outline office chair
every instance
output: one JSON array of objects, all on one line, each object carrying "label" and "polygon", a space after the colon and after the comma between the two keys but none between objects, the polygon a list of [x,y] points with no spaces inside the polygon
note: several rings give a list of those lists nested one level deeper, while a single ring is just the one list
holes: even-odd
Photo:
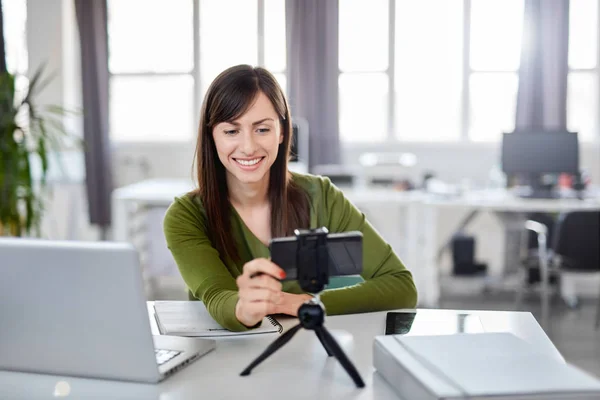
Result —
[{"label": "office chair", "polygon": [[[555,246],[555,252],[559,263],[562,270],[580,273],[600,272],[600,212],[571,212],[573,213],[562,214],[557,223],[557,236]],[[600,324],[600,293],[595,324],[596,330]]]},{"label": "office chair", "polygon": [[[539,268],[541,287],[542,317],[542,324],[547,328],[550,309],[550,285],[552,277],[558,277],[561,272],[600,272],[600,212],[577,211],[579,212],[562,213],[557,219],[553,243],[549,249],[547,242],[548,227],[540,222],[529,220],[525,223],[525,230],[535,233],[538,244],[537,250],[533,253],[529,252],[529,256],[525,258],[523,265],[526,269]],[[517,292],[516,305],[519,309],[523,295],[529,283],[524,278]],[[595,322],[596,330],[600,325],[600,297]]]}]

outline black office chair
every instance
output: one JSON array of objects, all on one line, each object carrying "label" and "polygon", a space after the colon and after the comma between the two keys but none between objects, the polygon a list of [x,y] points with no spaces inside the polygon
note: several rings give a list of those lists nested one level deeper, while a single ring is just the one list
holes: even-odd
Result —
[{"label": "black office chair", "polygon": [[[547,326],[549,314],[550,283],[552,278],[559,275],[561,271],[584,272],[600,271],[600,212],[580,211],[560,214],[556,223],[554,237],[551,246],[547,246],[548,227],[542,223],[530,220],[526,224],[525,229],[535,233],[539,247],[533,252],[529,252],[523,263],[525,270],[538,269],[542,286],[542,325]],[[524,279],[522,287],[518,291],[516,304],[519,309],[523,294],[530,281]],[[600,325],[600,297],[598,306],[595,324],[597,329]]]},{"label": "black office chair", "polygon": [[[557,224],[557,236],[553,247],[557,261],[561,269],[566,271],[581,272],[600,272],[600,212],[573,212],[560,215]],[[600,324],[600,296],[598,306],[595,325],[597,329]]]}]

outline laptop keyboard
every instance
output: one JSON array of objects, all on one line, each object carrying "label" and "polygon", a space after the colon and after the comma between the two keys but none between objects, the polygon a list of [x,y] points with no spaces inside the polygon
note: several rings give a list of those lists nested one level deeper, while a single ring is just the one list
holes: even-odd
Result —
[{"label": "laptop keyboard", "polygon": [[180,351],[169,350],[163,349],[155,349],[155,354],[157,363],[159,366],[167,362],[173,358],[181,353]]}]

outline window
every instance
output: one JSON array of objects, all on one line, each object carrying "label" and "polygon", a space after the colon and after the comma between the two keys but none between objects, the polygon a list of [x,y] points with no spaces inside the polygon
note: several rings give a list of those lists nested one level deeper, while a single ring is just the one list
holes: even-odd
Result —
[{"label": "window", "polygon": [[8,72],[15,74],[26,74],[28,69],[28,59],[26,35],[26,29],[27,11],[26,0],[2,0],[1,4],[3,13],[4,37],[7,68]]},{"label": "window", "polygon": [[468,129],[468,137],[475,141],[489,141],[498,140],[502,133],[514,130],[518,84],[518,71],[520,60],[524,0],[471,0],[471,10],[469,66],[468,88],[469,92]]},{"label": "window", "polygon": [[26,27],[27,15],[27,4],[26,0],[2,0],[1,3],[3,14],[3,29],[7,70],[10,74],[16,74],[15,83],[15,90],[17,98],[23,98],[26,94],[27,89],[29,82],[27,75],[28,71],[28,57]]},{"label": "window", "polygon": [[579,138],[583,141],[590,141],[597,137],[599,125],[598,116],[599,103],[598,98],[600,91],[598,84],[598,0],[570,0],[569,20],[569,69],[567,93],[567,126],[569,130],[579,132]]},{"label": "window", "polygon": [[389,128],[388,123],[390,111],[388,95],[390,82],[388,53],[389,39],[389,7],[388,0],[372,0],[367,3],[363,0],[345,0],[339,2],[339,66],[340,70],[339,83],[339,126],[344,139],[354,141],[380,141],[385,139]]},{"label": "window", "polygon": [[[194,137],[202,99],[209,85],[219,72],[233,65],[243,63],[264,66],[274,73],[284,88],[286,68],[285,37],[285,2],[278,0],[108,0],[108,16],[109,50],[111,139],[118,141],[188,141]],[[130,24],[135,21],[135,30]]]},{"label": "window", "polygon": [[[460,1],[434,0],[379,0],[367,2],[360,0],[345,0],[339,5],[340,135],[344,141],[383,141],[387,140],[438,141],[458,140],[465,138],[478,141],[498,140],[502,131],[513,130],[514,122],[521,43],[523,12],[523,0],[466,0]],[[360,26],[356,25],[357,15],[361,15]]]}]

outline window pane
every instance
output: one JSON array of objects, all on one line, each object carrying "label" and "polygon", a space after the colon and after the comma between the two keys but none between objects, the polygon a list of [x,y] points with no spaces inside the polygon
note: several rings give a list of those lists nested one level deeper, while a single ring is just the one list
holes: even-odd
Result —
[{"label": "window pane", "polygon": [[2,0],[1,3],[3,14],[3,28],[5,47],[5,57],[8,71],[13,74],[17,73],[26,75],[28,67],[28,58],[26,36],[26,25],[27,13],[26,0]]},{"label": "window pane", "polygon": [[272,72],[277,72],[284,71],[286,67],[286,45],[285,0],[264,0],[264,22],[265,26],[264,41],[265,53],[264,57],[265,63],[265,67]]},{"label": "window pane", "polygon": [[340,75],[339,82],[339,119],[340,136],[343,141],[352,141],[371,142],[382,141],[386,139],[388,130],[388,76],[383,73],[367,73],[359,74],[345,73]]},{"label": "window pane", "polygon": [[470,65],[474,70],[489,71],[513,71],[519,68],[522,36],[523,14],[523,0],[471,0],[471,18],[470,41],[471,50]]},{"label": "window pane", "polygon": [[389,20],[388,0],[344,0],[339,2],[339,66],[342,71],[384,71],[388,66]]},{"label": "window pane", "polygon": [[137,77],[115,76],[111,77],[110,98],[110,127],[112,139],[122,141],[163,141],[190,140],[192,136],[193,120],[193,78],[187,74],[181,76],[155,77]]},{"label": "window pane", "polygon": [[201,54],[200,65],[202,84],[202,93],[204,93],[212,81],[220,72],[234,65],[243,64],[256,65],[258,48],[257,7],[257,0],[202,0],[200,8],[200,50]]},{"label": "window pane", "polygon": [[193,67],[193,3],[189,0],[108,0],[109,69],[112,73],[145,71],[152,72],[190,72]]},{"label": "window pane", "polygon": [[462,2],[450,2],[446,0],[419,0],[421,1],[397,2],[396,7],[395,89],[396,93],[396,134],[399,139],[410,140],[451,140],[460,138],[461,111],[463,16]]},{"label": "window pane", "polygon": [[598,137],[598,83],[596,73],[577,73],[571,72],[568,78],[567,111],[567,126],[569,130],[579,132],[579,140],[590,141]]},{"label": "window pane", "polygon": [[475,141],[495,141],[500,139],[502,133],[514,130],[518,77],[516,73],[473,73],[470,78],[470,116],[469,137]]},{"label": "window pane", "polygon": [[285,95],[286,94],[287,96],[287,79],[285,74],[281,73],[275,73],[272,75],[274,75],[282,89]]},{"label": "window pane", "polygon": [[569,66],[572,68],[594,68],[597,62],[598,32],[598,21],[597,0],[570,0],[569,19]]}]

